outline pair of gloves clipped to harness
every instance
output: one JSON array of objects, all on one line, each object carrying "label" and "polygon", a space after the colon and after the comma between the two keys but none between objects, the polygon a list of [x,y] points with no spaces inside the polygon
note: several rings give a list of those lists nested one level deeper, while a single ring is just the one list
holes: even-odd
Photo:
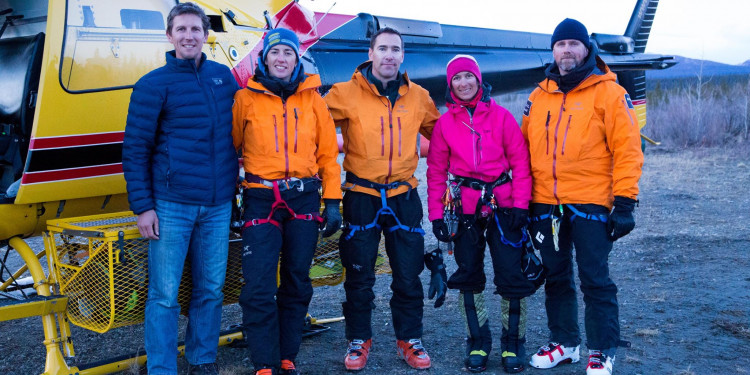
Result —
[{"label": "pair of gloves clipped to harness", "polygon": [[335,233],[340,229],[342,222],[342,217],[339,208],[340,200],[334,199],[324,199],[325,207],[321,216],[324,220],[320,224],[320,228],[322,231],[322,237],[329,237]]},{"label": "pair of gloves clipped to harness", "polygon": [[615,241],[631,232],[635,228],[635,223],[633,215],[634,208],[637,201],[632,199],[620,196],[615,196],[614,201],[614,207],[608,218],[607,225],[607,232],[610,240]]}]

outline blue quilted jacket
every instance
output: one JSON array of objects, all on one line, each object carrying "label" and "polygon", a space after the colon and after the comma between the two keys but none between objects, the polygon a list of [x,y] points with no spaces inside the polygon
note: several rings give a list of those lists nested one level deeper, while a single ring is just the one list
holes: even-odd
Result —
[{"label": "blue quilted jacket", "polygon": [[205,53],[198,68],[193,60],[176,59],[174,50],[166,53],[166,65],[144,75],[136,84],[131,95],[123,144],[123,168],[131,211],[137,214],[153,209],[155,199],[201,205],[215,205],[232,200],[239,169],[237,156],[232,143],[232,108],[234,94],[239,88],[235,79],[228,68],[218,63],[206,60]]}]

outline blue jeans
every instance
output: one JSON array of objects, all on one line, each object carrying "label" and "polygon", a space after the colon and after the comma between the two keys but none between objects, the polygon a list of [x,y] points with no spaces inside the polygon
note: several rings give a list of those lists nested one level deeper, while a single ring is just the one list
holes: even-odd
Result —
[{"label": "blue jeans", "polygon": [[155,209],[159,222],[159,240],[151,240],[149,250],[149,287],[145,310],[145,347],[147,355],[148,374],[177,374],[177,345],[179,306],[177,299],[184,263],[187,258],[191,263],[193,287],[189,309],[189,317],[185,340],[185,355],[189,363],[195,365],[215,362],[218,344],[223,300],[222,290],[225,278],[228,252],[229,227],[231,211],[231,202],[214,206],[204,206],[157,200]]}]

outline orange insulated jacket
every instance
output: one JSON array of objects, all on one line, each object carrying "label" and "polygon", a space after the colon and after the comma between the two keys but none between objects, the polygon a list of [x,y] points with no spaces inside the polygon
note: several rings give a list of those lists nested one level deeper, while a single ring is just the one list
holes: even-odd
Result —
[{"label": "orange insulated jacket", "polygon": [[[398,96],[393,107],[387,96],[381,96],[375,86],[369,82],[361,71],[372,63],[368,61],[357,68],[350,81],[335,84],[325,98],[336,125],[341,129],[345,156],[343,164],[344,170],[354,173],[358,177],[380,184],[404,181],[416,188],[418,182],[414,175],[419,159],[417,152],[418,133],[422,134],[429,139],[435,123],[440,115],[426,90],[408,79],[407,74],[403,73],[404,84],[399,88]],[[369,188],[347,184],[346,188],[378,196],[379,192]],[[396,189],[389,190],[386,196],[391,197],[407,191],[409,187],[401,186]]]},{"label": "orange insulated jacket", "polygon": [[[236,92],[233,110],[233,127],[232,134],[235,148],[242,151],[244,171],[268,180],[283,179],[292,177],[305,178],[318,175],[322,178],[323,190],[322,199],[341,199],[341,171],[336,159],[338,155],[335,127],[325,103],[317,90],[321,83],[319,75],[309,75],[299,85],[297,91],[284,102],[280,97],[267,90],[264,86],[250,78],[247,83],[247,88]],[[244,186],[256,188],[266,186],[259,184],[243,182]]]},{"label": "orange insulated jacket", "polygon": [[637,199],[639,179],[644,158],[640,146],[640,133],[635,111],[626,90],[616,83],[616,76],[597,56],[597,68],[576,87],[567,93],[560,91],[555,81],[548,79],[542,81],[529,97],[522,120],[522,131],[529,144],[533,182],[532,202],[550,204],[592,203],[612,208],[614,196]]}]

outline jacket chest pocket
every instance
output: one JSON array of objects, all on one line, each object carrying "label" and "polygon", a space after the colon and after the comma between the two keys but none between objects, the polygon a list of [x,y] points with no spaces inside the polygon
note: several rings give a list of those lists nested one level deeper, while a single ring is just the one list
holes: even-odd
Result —
[{"label": "jacket chest pocket", "polygon": [[606,147],[604,140],[604,125],[602,119],[592,110],[588,111],[564,111],[559,125],[557,134],[559,155],[562,160],[580,160],[601,157],[601,147]]},{"label": "jacket chest pocket", "polygon": [[528,134],[529,152],[530,150],[532,165],[538,165],[542,161],[552,159],[552,155],[554,151],[554,130],[555,124],[549,112],[536,116],[532,116],[527,130]]},{"label": "jacket chest pocket", "polygon": [[253,153],[258,152],[264,155],[272,155],[284,151],[284,117],[280,114],[273,114],[260,118],[256,118],[247,124],[246,132],[250,135],[245,139]]},{"label": "jacket chest pocket", "polygon": [[374,113],[364,113],[360,114],[359,131],[361,133],[363,142],[367,157],[373,159],[380,160],[388,158],[390,153],[391,136],[392,128],[388,113]]},{"label": "jacket chest pocket", "polygon": [[316,124],[318,124],[312,109],[305,111],[304,109],[295,107],[293,110],[294,116],[290,118],[289,134],[290,136],[290,151],[301,156],[310,156],[312,160],[316,160],[314,156],[317,148],[316,140],[317,132]]}]

